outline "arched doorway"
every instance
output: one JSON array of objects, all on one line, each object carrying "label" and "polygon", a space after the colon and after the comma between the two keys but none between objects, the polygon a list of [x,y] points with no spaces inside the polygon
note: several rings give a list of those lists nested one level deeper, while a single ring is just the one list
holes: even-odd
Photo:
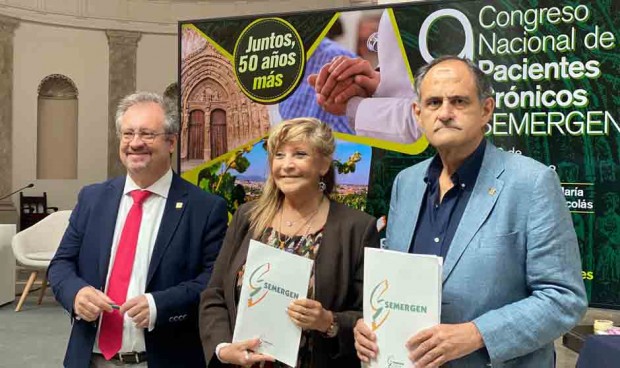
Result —
[{"label": "arched doorway", "polygon": [[226,112],[220,109],[216,109],[212,111],[210,118],[210,131],[211,157],[212,159],[221,155],[225,154],[227,151],[227,143],[226,120]]},{"label": "arched doorway", "polygon": [[73,81],[64,75],[55,74],[45,77],[41,82],[38,89],[37,130],[37,179],[77,179],[78,135],[78,91]]},{"label": "arched doorway", "polygon": [[189,130],[188,138],[189,159],[197,159],[204,160],[204,112],[201,110],[195,110],[190,113]]}]

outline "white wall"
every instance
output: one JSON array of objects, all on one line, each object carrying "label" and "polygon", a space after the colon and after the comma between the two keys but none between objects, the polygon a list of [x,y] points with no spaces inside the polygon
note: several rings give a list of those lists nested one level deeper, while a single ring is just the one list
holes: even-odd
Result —
[{"label": "white wall", "polygon": [[178,49],[178,44],[177,35],[163,35],[143,34],[138,44],[137,59],[137,79],[136,84],[137,90],[155,92],[162,95],[164,91],[171,83],[177,82]]},{"label": "white wall", "polygon": [[[35,183],[35,187],[24,193],[40,194],[46,190],[49,204],[64,209],[72,209],[75,203],[77,192],[84,185],[106,179],[107,163],[108,43],[104,31],[67,28],[50,25],[21,22],[15,32],[14,45],[13,135],[13,187],[17,188],[31,182]],[[51,74],[62,74],[72,79],[78,90],[78,180],[36,180],[37,89],[42,79]],[[19,196],[14,196],[15,205],[18,206]]]}]

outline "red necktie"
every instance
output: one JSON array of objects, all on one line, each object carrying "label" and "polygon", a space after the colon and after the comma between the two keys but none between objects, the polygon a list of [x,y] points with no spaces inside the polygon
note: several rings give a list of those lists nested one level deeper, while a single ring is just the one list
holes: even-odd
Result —
[{"label": "red necktie", "polygon": [[[143,212],[142,204],[151,193],[150,191],[135,190],[129,193],[133,200],[133,204],[128,214],[121,234],[108,284],[107,294],[116,304],[121,305],[125,303],[129,284],[133,267],[141,221]],[[116,354],[120,349],[122,344],[123,322],[123,317],[118,310],[114,310],[110,313],[103,313],[100,329],[99,342],[99,347],[104,357],[108,360]]]}]

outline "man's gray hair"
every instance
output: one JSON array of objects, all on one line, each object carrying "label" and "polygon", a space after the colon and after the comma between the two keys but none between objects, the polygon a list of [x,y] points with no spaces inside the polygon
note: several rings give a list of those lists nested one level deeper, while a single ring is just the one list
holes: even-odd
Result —
[{"label": "man's gray hair", "polygon": [[165,118],[164,121],[164,131],[169,134],[178,134],[179,128],[178,112],[177,112],[174,104],[167,102],[163,97],[156,93],[150,92],[136,92],[126,96],[120,101],[115,114],[115,121],[117,133],[120,133],[121,124],[123,116],[130,107],[142,103],[157,103],[164,111]]},{"label": "man's gray hair", "polygon": [[460,61],[466,64],[474,77],[477,89],[477,92],[480,103],[481,102],[490,97],[494,97],[494,91],[489,78],[474,62],[467,58],[463,58],[453,55],[446,55],[435,59],[429,63],[419,68],[414,76],[414,88],[417,96],[417,100],[419,101],[421,84],[428,73],[434,66],[445,61],[454,60]]}]

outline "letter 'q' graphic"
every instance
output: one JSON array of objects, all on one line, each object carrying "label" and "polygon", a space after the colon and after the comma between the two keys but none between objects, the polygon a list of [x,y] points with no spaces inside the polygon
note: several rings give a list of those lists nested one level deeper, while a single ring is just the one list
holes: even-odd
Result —
[{"label": "letter 'q' graphic", "polygon": [[468,18],[460,11],[453,9],[441,9],[430,14],[425,20],[420,28],[419,37],[419,47],[422,58],[428,63],[434,60],[434,58],[429,51],[427,39],[429,30],[435,21],[445,17],[453,17],[462,25],[465,37],[465,42],[462,49],[457,56],[468,58],[473,60],[474,54],[474,38],[472,26]]},{"label": "letter 'q' graphic", "polygon": [[389,284],[387,278],[377,284],[373,289],[371,293],[370,300],[371,308],[373,313],[372,316],[372,331],[375,331],[380,328],[382,324],[386,321],[391,311],[384,307],[384,301],[383,296],[389,288]]},{"label": "letter 'q' graphic", "polygon": [[248,298],[248,307],[252,307],[256,305],[265,298],[269,291],[263,288],[263,277],[269,272],[271,268],[270,263],[264,263],[253,270],[250,276],[249,280],[250,294]]}]

